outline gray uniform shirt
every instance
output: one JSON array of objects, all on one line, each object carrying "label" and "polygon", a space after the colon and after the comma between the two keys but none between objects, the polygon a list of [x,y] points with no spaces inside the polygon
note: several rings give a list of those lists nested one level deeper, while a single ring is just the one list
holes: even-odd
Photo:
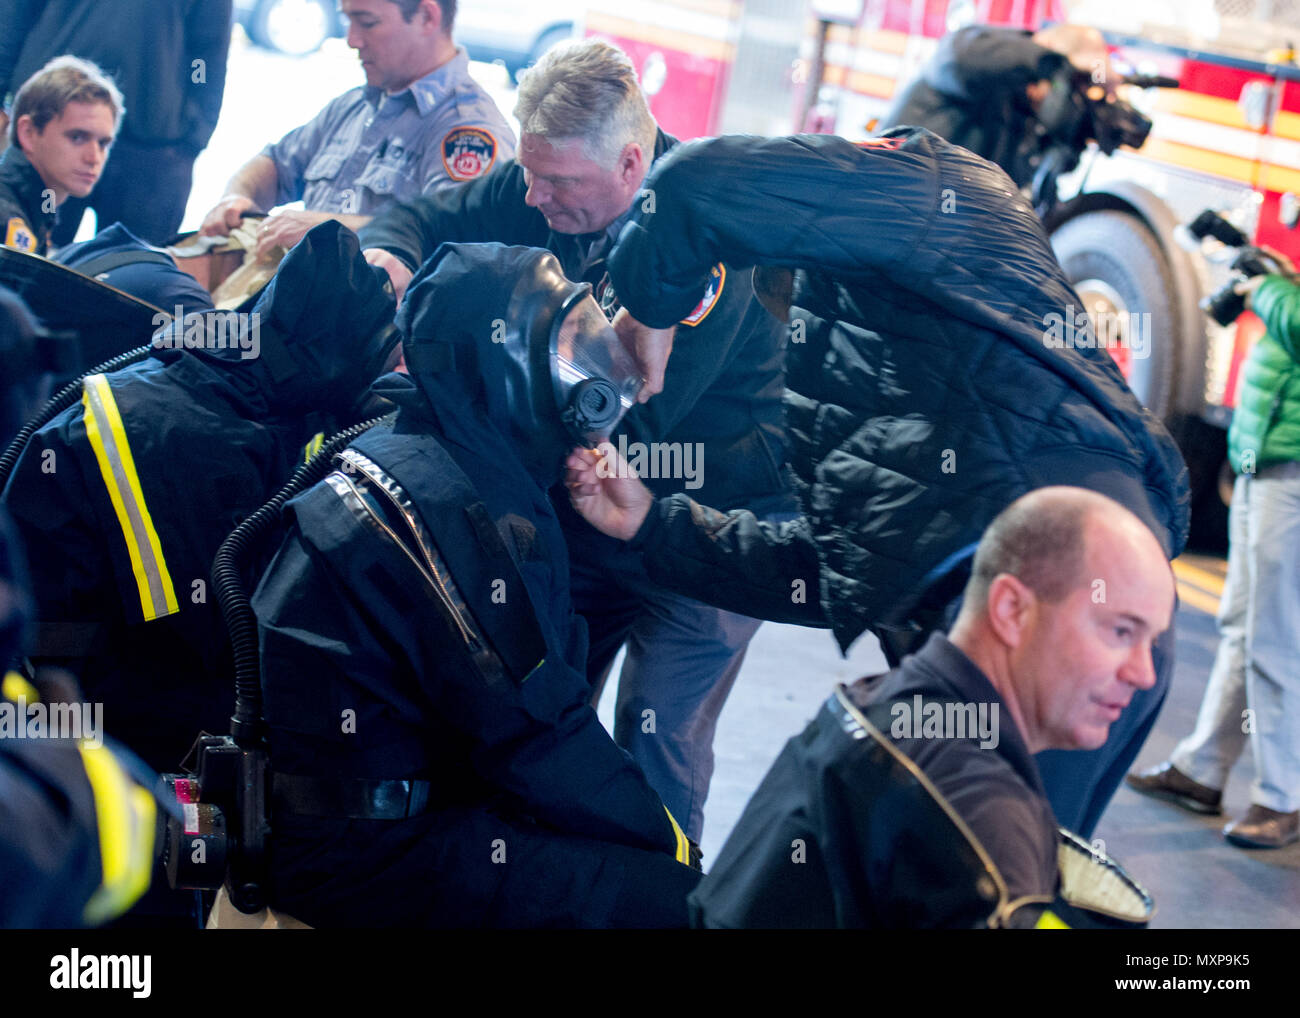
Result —
[{"label": "gray uniform shirt", "polygon": [[496,163],[514,157],[515,135],[490,97],[469,75],[467,53],[460,47],[452,60],[391,97],[368,85],[355,88],[331,101],[317,116],[262,151],[275,162],[278,176],[277,205],[301,199],[308,210],[370,216],[396,203],[449,188],[487,172]]}]

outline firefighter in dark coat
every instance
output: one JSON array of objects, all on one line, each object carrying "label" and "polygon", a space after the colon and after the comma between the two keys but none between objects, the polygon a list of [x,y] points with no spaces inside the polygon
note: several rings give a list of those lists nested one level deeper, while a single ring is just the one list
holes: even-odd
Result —
[{"label": "firefighter in dark coat", "polygon": [[[54,738],[47,724],[39,738],[30,738],[33,717],[51,717],[39,692],[16,669],[29,637],[32,607],[21,549],[4,512],[0,508],[0,928],[71,927],[100,923],[127,909],[148,886],[153,860],[155,801],[147,790],[154,782],[122,749],[103,744],[101,732]],[[29,316],[10,292],[0,289],[0,357],[8,369],[0,391],[0,433],[8,433],[11,421],[30,412],[30,387],[47,354]]]},{"label": "firefighter in dark coat", "polygon": [[609,739],[588,702],[585,626],[570,607],[566,548],[547,494],[576,435],[608,434],[643,384],[585,285],[571,284],[545,250],[482,245],[443,245],[415,278],[399,314],[409,375],[387,375],[374,389],[400,408],[394,419],[374,427],[339,455],[335,472],[288,504],[289,533],[254,595],[273,780],[271,904],[314,926],[685,926],[685,897],[697,880],[687,839],[631,759]]},{"label": "firefighter in dark coat", "polygon": [[228,731],[233,691],[225,626],[208,587],[213,555],[230,531],[287,480],[312,436],[349,420],[369,382],[382,373],[396,345],[391,289],[361,258],[355,235],[332,222],[316,228],[289,254],[250,315],[216,312],[187,316],[154,336],[152,356],[119,371],[86,377],[80,398],[30,437],[1,496],[25,544],[32,569],[37,626],[30,656],[39,665],[63,666],[78,675],[90,699],[104,704],[107,726],[160,772],[176,769],[199,730]]},{"label": "firefighter in dark coat", "polygon": [[[785,404],[804,518],[774,528],[743,512],[715,513],[680,495],[615,511],[618,534],[640,549],[652,577],[680,592],[777,621],[830,626],[843,650],[870,627],[896,660],[949,621],[982,529],[1002,508],[1027,491],[1057,483],[1086,487],[1111,497],[1146,522],[1171,559],[1185,544],[1188,518],[1187,471],[1170,436],[1133,396],[1110,355],[1086,331],[1065,342],[1060,319],[1077,300],[1030,208],[998,168],[924,130],[910,129],[857,145],[835,137],[729,138],[689,143],[660,164],[649,180],[659,199],[655,215],[633,216],[611,258],[611,274],[628,310],[648,327],[664,327],[699,294],[710,259],[798,269],[798,276],[764,269],[762,287],[792,310]],[[1087,836],[1155,721],[1172,673],[1172,632],[1157,644],[1158,682],[1137,695],[1105,745],[1053,768],[1046,787],[1061,823]],[[590,485],[584,515],[600,509]]]}]

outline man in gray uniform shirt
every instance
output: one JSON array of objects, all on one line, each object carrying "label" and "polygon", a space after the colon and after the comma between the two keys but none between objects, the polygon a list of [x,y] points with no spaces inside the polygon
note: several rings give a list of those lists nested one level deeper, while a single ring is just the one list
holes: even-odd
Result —
[{"label": "man in gray uniform shirt", "polygon": [[348,45],[357,50],[367,82],[332,100],[314,119],[294,130],[246,163],[229,182],[226,194],[206,216],[200,232],[222,236],[239,224],[242,214],[302,199],[306,210],[282,212],[266,220],[259,234],[258,255],[278,245],[288,249],[318,222],[333,218],[356,230],[389,205],[458,185],[513,157],[515,136],[493,101],[468,74],[468,54],[451,40],[457,0],[340,0],[340,10],[349,20]]}]

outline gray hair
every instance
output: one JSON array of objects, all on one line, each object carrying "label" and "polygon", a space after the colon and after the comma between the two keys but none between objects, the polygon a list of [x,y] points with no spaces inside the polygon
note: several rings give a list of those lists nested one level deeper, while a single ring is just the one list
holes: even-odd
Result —
[{"label": "gray hair", "polygon": [[637,80],[632,62],[622,50],[602,40],[587,38],[558,45],[545,53],[534,67],[520,75],[515,112],[522,133],[536,134],[553,143],[581,139],[589,159],[612,170],[626,145],[636,142],[642,149],[647,165],[653,158],[657,127]]}]

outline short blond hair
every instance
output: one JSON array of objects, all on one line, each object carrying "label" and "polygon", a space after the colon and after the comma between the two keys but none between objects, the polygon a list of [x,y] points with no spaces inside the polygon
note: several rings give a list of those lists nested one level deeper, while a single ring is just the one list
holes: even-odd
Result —
[{"label": "short blond hair", "polygon": [[22,85],[16,94],[10,118],[9,133],[10,143],[18,147],[17,123],[22,116],[29,116],[37,130],[43,132],[46,125],[59,116],[71,102],[104,103],[113,110],[115,124],[119,124],[125,113],[123,96],[110,77],[91,61],[65,55],[52,59]]},{"label": "short blond hair", "polygon": [[544,54],[534,67],[520,74],[515,111],[522,132],[541,136],[553,144],[580,139],[590,160],[612,169],[628,143],[639,143],[647,165],[652,161],[658,129],[639,84],[631,59],[619,48],[593,37],[558,45]]}]

